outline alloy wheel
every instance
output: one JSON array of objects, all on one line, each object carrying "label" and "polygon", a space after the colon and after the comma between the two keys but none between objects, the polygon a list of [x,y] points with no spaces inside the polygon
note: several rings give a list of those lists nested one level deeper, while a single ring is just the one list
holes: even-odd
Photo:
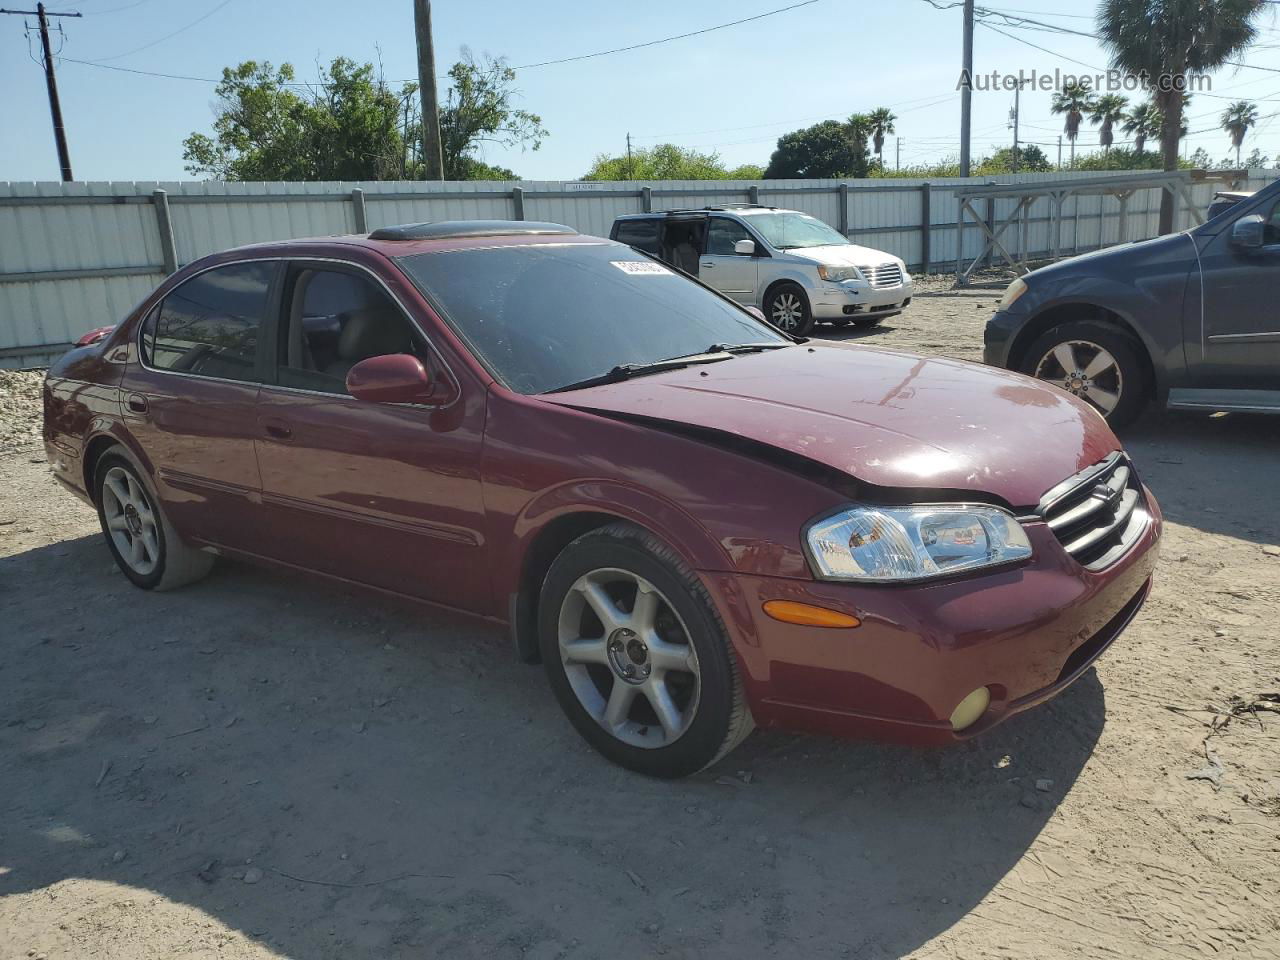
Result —
[{"label": "alloy wheel", "polygon": [[1087,401],[1105,415],[1109,415],[1119,404],[1123,393],[1124,383],[1119,363],[1113,354],[1099,344],[1084,340],[1070,340],[1055,345],[1042,356],[1035,369],[1035,376]]},{"label": "alloy wheel", "polygon": [[589,572],[574,583],[563,599],[558,622],[558,644],[565,675],[582,708],[610,735],[631,746],[653,749],[671,745],[687,731],[697,712],[701,687],[698,659],[685,624],[665,596],[650,581],[623,569],[603,568]]},{"label": "alloy wheel", "polygon": [[803,321],[804,309],[798,294],[785,291],[776,295],[773,299],[771,307],[771,319],[775,326],[786,331],[792,331],[798,328]]},{"label": "alloy wheel", "polygon": [[139,576],[147,576],[155,570],[160,558],[159,536],[157,530],[158,520],[146,492],[136,478],[122,467],[114,466],[105,474],[102,490],[102,507],[107,529],[121,559]]}]

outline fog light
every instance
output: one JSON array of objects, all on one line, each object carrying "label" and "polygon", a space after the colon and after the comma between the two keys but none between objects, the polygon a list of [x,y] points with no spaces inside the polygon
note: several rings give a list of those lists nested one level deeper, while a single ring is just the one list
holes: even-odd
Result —
[{"label": "fog light", "polygon": [[950,722],[954,730],[958,732],[971,726],[980,718],[990,704],[991,697],[987,687],[980,687],[972,692],[963,699],[951,714]]}]

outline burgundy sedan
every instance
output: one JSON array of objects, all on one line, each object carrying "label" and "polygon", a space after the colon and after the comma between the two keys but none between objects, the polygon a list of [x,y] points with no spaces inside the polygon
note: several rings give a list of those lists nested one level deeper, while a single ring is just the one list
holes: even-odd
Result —
[{"label": "burgundy sedan", "polygon": [[758,725],[935,744],[967,738],[1059,692],[1085,672],[1135,615],[1149,592],[1162,520],[1156,503],[1099,413],[1067,393],[1011,372],[862,345],[794,340],[730,300],[633,249],[549,223],[461,222],[386,228],[366,236],[293,241],[240,248],[200,260],[175,273],[104,338],[72,350],[48,371],[44,437],[56,478],[97,509],[107,544],[124,574],[141,589],[169,589],[202,577],[218,555],[277,564],[465,612],[508,627],[518,657],[543,664],[556,698],[579,733],[614,762],[651,775],[681,777],[718,760]]}]

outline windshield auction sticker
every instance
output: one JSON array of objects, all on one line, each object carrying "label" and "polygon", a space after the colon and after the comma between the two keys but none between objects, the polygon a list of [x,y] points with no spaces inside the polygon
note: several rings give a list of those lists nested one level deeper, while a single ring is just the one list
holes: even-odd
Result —
[{"label": "windshield auction sticker", "polygon": [[670,275],[671,271],[659,264],[647,261],[611,261],[612,265],[625,273],[635,275]]}]

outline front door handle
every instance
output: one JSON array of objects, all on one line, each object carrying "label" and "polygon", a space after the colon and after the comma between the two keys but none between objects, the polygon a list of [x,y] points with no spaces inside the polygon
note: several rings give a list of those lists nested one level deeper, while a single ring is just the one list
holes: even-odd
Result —
[{"label": "front door handle", "polygon": [[715,264],[714,262],[702,262],[700,266],[704,269],[709,269],[714,268]]},{"label": "front door handle", "polygon": [[273,439],[284,441],[291,439],[293,435],[292,429],[287,422],[276,418],[264,418],[260,421],[266,435]]},{"label": "front door handle", "polygon": [[136,394],[130,394],[125,403],[130,411],[141,414],[145,414],[148,410],[148,404],[147,400],[144,396]]}]

